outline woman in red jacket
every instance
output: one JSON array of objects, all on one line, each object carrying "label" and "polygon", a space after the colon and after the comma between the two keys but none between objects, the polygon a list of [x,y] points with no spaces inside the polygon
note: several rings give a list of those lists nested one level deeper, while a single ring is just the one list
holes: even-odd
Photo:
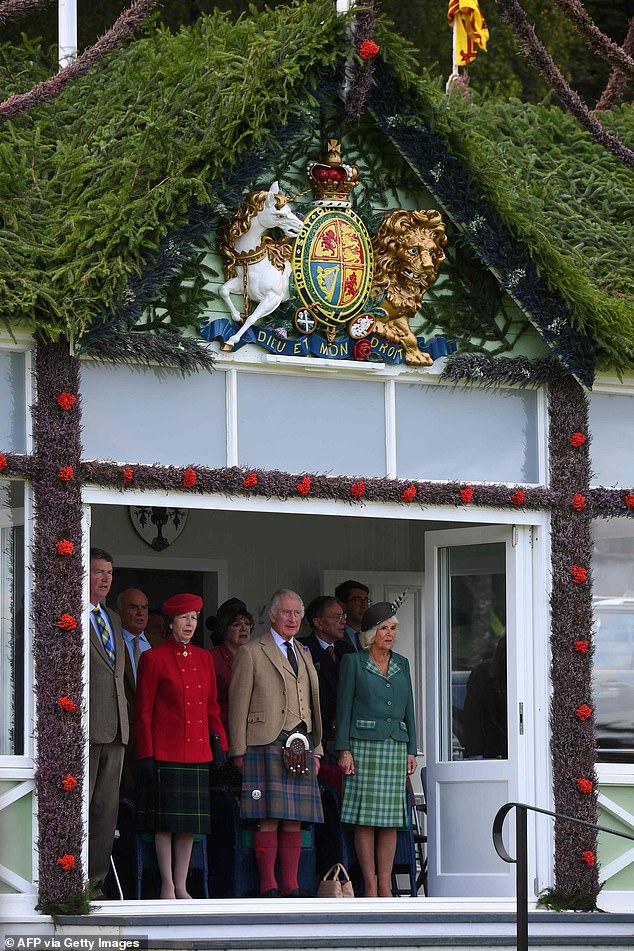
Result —
[{"label": "woman in red jacket", "polygon": [[141,655],[137,679],[135,733],[136,751],[142,773],[152,789],[151,806],[144,813],[144,829],[155,832],[155,846],[162,882],[161,899],[189,898],[186,882],[194,834],[210,832],[209,764],[212,759],[210,734],[218,734],[223,752],[227,750],[227,742],[218,707],[215,673],[210,653],[190,644],[198,622],[203,599],[195,595],[181,594],[172,597],[162,605],[171,632],[164,642]]}]

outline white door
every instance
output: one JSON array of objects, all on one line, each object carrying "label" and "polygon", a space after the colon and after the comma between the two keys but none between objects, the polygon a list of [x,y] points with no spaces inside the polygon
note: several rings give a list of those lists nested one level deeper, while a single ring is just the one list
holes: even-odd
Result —
[{"label": "white door", "polygon": [[[418,749],[423,751],[425,731],[424,700],[424,671],[425,657],[423,631],[423,599],[424,575],[420,572],[393,572],[387,571],[371,572],[352,568],[348,571],[328,570],[322,571],[322,592],[333,592],[338,584],[350,578],[360,581],[370,589],[369,597],[373,601],[392,601],[404,592],[406,597],[398,611],[399,633],[395,649],[409,659],[415,704]],[[413,778],[413,787],[415,794],[421,792],[421,767],[425,764],[422,752],[417,759],[419,768]]]},{"label": "white door", "polygon": [[[426,744],[427,766],[429,895],[435,897],[500,897],[514,895],[514,866],[503,863],[493,849],[491,828],[499,806],[524,794],[526,752],[524,679],[530,656],[532,603],[531,589],[530,528],[523,526],[500,526],[426,533],[426,577],[427,727]],[[515,847],[507,842],[512,855]]]}]

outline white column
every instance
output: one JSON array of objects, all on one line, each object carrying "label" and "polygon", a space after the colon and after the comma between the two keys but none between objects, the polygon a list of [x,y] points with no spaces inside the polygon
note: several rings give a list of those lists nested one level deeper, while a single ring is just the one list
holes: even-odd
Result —
[{"label": "white column", "polygon": [[77,0],[58,0],[58,53],[60,70],[76,58],[77,52]]}]

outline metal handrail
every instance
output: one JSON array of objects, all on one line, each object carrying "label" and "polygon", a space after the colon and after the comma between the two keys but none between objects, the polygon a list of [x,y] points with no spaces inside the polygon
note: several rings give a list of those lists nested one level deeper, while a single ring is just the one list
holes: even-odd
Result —
[{"label": "metal handrail", "polygon": [[[634,835],[524,803],[508,802],[499,809],[495,817],[492,830],[494,847],[502,860],[510,864],[516,864],[516,951],[528,951],[528,880],[527,859],[528,855],[527,832],[527,812],[530,811],[550,816],[561,821],[569,822],[591,828],[596,831],[604,832],[634,841]],[[504,820],[512,809],[516,809],[516,858],[511,857],[505,847],[502,836]]]}]

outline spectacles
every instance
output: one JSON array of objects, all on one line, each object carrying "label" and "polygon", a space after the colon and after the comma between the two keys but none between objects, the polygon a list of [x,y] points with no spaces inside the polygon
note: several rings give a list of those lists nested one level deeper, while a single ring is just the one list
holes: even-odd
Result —
[{"label": "spectacles", "polygon": [[355,602],[361,604],[372,605],[372,600],[367,597],[355,596],[347,599],[347,603]]},{"label": "spectacles", "polygon": [[342,620],[346,620],[348,614],[344,613],[339,613],[333,614],[323,616],[325,620],[334,620],[338,621]]}]

